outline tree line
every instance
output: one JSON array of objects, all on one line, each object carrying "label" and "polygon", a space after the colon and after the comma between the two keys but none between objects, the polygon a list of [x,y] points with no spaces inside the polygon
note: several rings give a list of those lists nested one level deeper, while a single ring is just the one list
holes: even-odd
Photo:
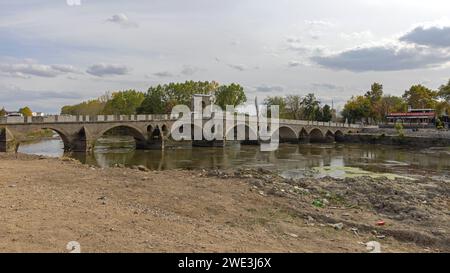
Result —
[{"label": "tree line", "polygon": [[432,90],[420,84],[411,86],[402,96],[385,95],[383,92],[383,85],[379,83],[373,83],[369,91],[362,96],[354,96],[348,101],[347,101],[341,114],[344,120],[352,123],[356,122],[375,123],[379,123],[385,121],[386,115],[395,112],[406,112],[409,107],[416,109],[434,109],[439,116],[450,114],[450,80],[445,84],[441,85],[438,90]]},{"label": "tree line", "polygon": [[74,105],[63,106],[61,110],[61,114],[76,115],[117,115],[146,114],[169,114],[175,105],[191,105],[192,96],[195,94],[212,94],[215,103],[224,109],[226,105],[238,106],[246,102],[247,100],[243,87],[238,84],[220,85],[216,82],[200,81],[196,82],[192,81],[187,81],[183,83],[171,83],[160,85],[150,87],[146,93],[144,93],[134,90],[129,90],[114,92],[111,94],[105,94],[99,98],[87,101]]},{"label": "tree line", "polygon": [[335,112],[328,104],[322,105],[320,101],[316,98],[314,94],[310,93],[303,97],[298,95],[278,96],[272,96],[265,99],[264,104],[268,106],[268,110],[273,105],[279,105],[279,117],[283,119],[308,120],[315,121],[330,122],[335,116]]},{"label": "tree line", "polygon": [[[202,82],[187,81],[182,83],[171,83],[160,85],[150,87],[146,93],[144,93],[134,90],[119,91],[104,95],[99,98],[87,101],[74,105],[63,106],[61,110],[61,114],[77,115],[107,115],[150,114],[169,114],[175,105],[191,105],[192,97],[195,94],[211,94],[213,98],[214,103],[224,109],[227,105],[231,105],[235,107],[241,105],[247,101],[243,87],[238,84],[234,83],[227,85],[221,85],[215,81],[209,82],[208,81]],[[303,97],[296,95],[290,95],[285,97],[279,96],[268,97],[264,102],[270,110],[270,105],[278,105],[280,110],[280,118],[293,119],[301,119],[323,121],[330,121],[335,114],[329,105],[323,104],[311,93]]]}]

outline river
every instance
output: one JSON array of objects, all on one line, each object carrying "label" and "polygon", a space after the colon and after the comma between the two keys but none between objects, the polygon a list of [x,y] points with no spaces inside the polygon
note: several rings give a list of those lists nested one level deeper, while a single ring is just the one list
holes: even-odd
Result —
[{"label": "river", "polygon": [[[328,176],[338,177],[379,174],[394,177],[398,175],[417,179],[423,176],[434,177],[441,179],[450,179],[450,148],[443,147],[437,148],[414,148],[365,144],[280,144],[279,150],[272,152],[261,152],[258,146],[251,146],[232,144],[224,148],[216,148],[192,147],[185,145],[163,150],[134,150],[132,139],[121,137],[99,139],[93,153],[78,153],[64,154],[87,164],[105,167],[121,164],[126,166],[141,165],[153,170],[178,169],[208,169],[217,168],[221,169],[242,168],[263,168],[277,171],[288,177],[302,177],[306,171],[313,171],[319,176]],[[63,144],[60,139],[54,138],[33,143],[23,144],[19,147],[19,152],[31,154],[59,157],[64,155]]]}]

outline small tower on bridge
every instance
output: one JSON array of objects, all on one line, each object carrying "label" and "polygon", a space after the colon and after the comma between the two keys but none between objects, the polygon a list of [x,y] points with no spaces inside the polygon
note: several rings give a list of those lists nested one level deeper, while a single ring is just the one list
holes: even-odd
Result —
[{"label": "small tower on bridge", "polygon": [[[201,105],[201,109],[205,109],[205,107],[210,106],[213,104],[213,96],[210,94],[195,94],[192,96],[191,109],[193,111],[195,111],[195,102],[199,103],[200,101]],[[199,104],[197,107],[200,106]]]}]

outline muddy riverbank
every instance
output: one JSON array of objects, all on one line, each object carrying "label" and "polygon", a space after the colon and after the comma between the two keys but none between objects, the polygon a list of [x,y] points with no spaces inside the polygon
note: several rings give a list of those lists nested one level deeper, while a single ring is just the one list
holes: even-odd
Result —
[{"label": "muddy riverbank", "polygon": [[450,252],[449,182],[427,179],[420,180],[373,178],[365,177],[338,179],[327,177],[319,179],[315,178],[286,179],[273,172],[262,169],[206,170],[187,171],[181,170],[150,171],[143,166],[132,169],[118,167],[100,168],[81,164],[71,159],[60,159],[26,155],[0,154],[0,252],[66,252],[66,244],[70,241],[80,242],[82,252],[330,252],[367,252],[365,242],[376,241],[380,243],[383,252]]},{"label": "muddy riverbank", "polygon": [[390,145],[414,147],[450,147],[450,131],[448,130],[426,129],[422,128],[414,130],[410,129],[404,129],[399,132],[395,129],[391,128],[367,128],[362,130],[362,132],[355,134],[349,134],[342,138],[342,142],[351,143],[362,143],[377,144]]}]

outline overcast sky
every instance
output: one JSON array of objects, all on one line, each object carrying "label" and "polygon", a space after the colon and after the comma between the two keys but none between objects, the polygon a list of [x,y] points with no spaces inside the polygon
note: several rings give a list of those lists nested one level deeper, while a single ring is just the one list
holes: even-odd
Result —
[{"label": "overcast sky", "polygon": [[450,0],[317,0],[313,1],[283,0],[81,0],[81,5],[67,5],[77,0],[0,0],[0,107],[5,106],[9,111],[28,104],[35,111],[57,113],[62,105],[76,103],[82,100],[97,97],[105,92],[126,89],[147,90],[149,86],[173,81],[198,80],[214,80],[224,84],[235,82],[244,86],[251,102],[256,94],[261,101],[268,95],[305,94],[313,91],[325,103],[335,102],[338,106],[353,95],[364,93],[374,81],[383,83],[386,93],[401,95],[410,85],[420,83],[435,89],[450,78]]}]

